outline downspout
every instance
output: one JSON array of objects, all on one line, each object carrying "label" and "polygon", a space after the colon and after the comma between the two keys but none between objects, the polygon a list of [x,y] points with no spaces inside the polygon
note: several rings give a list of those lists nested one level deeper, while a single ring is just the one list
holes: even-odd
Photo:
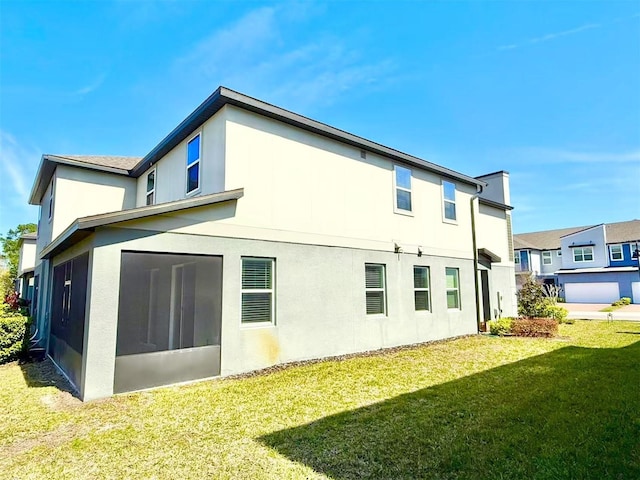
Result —
[{"label": "downspout", "polygon": [[482,319],[480,308],[479,288],[478,273],[478,255],[477,246],[476,229],[475,206],[478,199],[482,191],[482,186],[478,185],[477,188],[477,193],[472,196],[470,200],[471,214],[472,245],[473,251],[474,277],[475,299],[476,312],[477,330],[479,334],[481,330],[480,328]]}]

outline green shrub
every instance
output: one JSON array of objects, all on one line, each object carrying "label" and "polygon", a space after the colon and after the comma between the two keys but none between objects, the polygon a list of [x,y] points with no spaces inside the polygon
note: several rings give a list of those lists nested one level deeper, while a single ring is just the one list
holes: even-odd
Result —
[{"label": "green shrub", "polygon": [[568,310],[560,306],[556,305],[548,305],[545,317],[551,318],[561,323],[566,323],[568,312]]},{"label": "green shrub", "polygon": [[515,336],[532,337],[552,337],[556,335],[558,330],[558,322],[551,318],[536,318],[534,319],[516,319],[512,321],[511,331]]},{"label": "green shrub", "polygon": [[631,304],[631,299],[628,297],[623,297],[618,300],[613,302],[613,303],[610,305],[619,307],[629,305]]},{"label": "green shrub", "polygon": [[20,315],[11,315],[13,316],[0,317],[0,364],[6,363],[13,360],[17,359],[23,350],[23,344],[27,333],[28,318]]},{"label": "green shrub", "polygon": [[490,333],[496,335],[503,336],[510,333],[511,331],[512,318],[506,317],[495,320],[488,322]]},{"label": "green shrub", "polygon": [[545,292],[543,285],[535,279],[535,278],[532,274],[524,283],[520,290],[517,292],[518,304],[518,314],[523,317],[531,318],[546,317],[546,309],[549,304],[548,300],[546,299]]}]

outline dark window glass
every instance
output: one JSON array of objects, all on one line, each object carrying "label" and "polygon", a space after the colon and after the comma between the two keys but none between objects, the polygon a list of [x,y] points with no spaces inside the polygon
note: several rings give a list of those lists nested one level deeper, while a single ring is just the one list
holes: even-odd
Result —
[{"label": "dark window glass", "polygon": [[187,165],[190,165],[196,161],[200,159],[200,134],[194,138],[188,143],[187,151]]},{"label": "dark window glass", "polygon": [[220,344],[222,273],[222,257],[209,256],[122,252],[121,274],[116,355],[126,355]]},{"label": "dark window glass", "polygon": [[199,185],[199,163],[197,163],[187,169],[187,193],[198,189]]}]

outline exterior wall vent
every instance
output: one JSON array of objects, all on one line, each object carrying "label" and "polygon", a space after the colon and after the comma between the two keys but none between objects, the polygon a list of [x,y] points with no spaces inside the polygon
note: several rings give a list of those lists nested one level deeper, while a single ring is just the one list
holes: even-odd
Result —
[{"label": "exterior wall vent", "polygon": [[362,159],[366,159],[367,158],[367,154],[366,150],[362,149],[360,151],[360,156]]}]

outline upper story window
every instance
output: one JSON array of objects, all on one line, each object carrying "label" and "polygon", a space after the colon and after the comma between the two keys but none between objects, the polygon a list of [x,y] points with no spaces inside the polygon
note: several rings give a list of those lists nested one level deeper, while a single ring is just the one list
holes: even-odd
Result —
[{"label": "upper story window", "polygon": [[515,253],[514,259],[514,263],[515,265],[519,265],[520,263],[520,253],[519,251]]},{"label": "upper story window", "polygon": [[156,170],[154,169],[147,175],[146,190],[146,205],[153,205],[155,202],[155,182]]},{"label": "upper story window", "polygon": [[559,250],[557,252],[557,257],[561,257],[562,256],[562,252],[563,251]]},{"label": "upper story window", "polygon": [[456,205],[456,187],[454,183],[443,180],[442,182],[443,200],[444,217],[445,221],[455,222],[457,220]]},{"label": "upper story window", "polygon": [[379,264],[365,264],[365,280],[366,302],[366,314],[375,314],[386,315],[386,294],[385,289],[386,285],[385,276],[385,265]]},{"label": "upper story window", "polygon": [[186,194],[197,191],[200,186],[200,169],[201,147],[201,135],[199,133],[189,141],[187,145],[187,164],[186,169],[187,185]]},{"label": "upper story window", "polygon": [[551,265],[552,263],[552,252],[548,251],[543,251],[542,254],[542,261],[543,265]]},{"label": "upper story window", "polygon": [[395,204],[395,211],[400,213],[412,211],[412,194],[411,190],[412,176],[411,170],[395,164],[394,169]]},{"label": "upper story window", "polygon": [[593,251],[593,246],[588,246],[586,247],[577,247],[573,248],[573,252],[574,262],[578,263],[579,262],[591,262],[594,260]]},{"label": "upper story window", "polygon": [[622,247],[622,245],[611,245],[610,248],[610,257],[611,261],[619,261],[624,260],[624,255]]},{"label": "upper story window", "polygon": [[52,177],[51,183],[50,192],[48,203],[48,220],[51,221],[53,214],[54,205],[55,185],[55,177]]}]

